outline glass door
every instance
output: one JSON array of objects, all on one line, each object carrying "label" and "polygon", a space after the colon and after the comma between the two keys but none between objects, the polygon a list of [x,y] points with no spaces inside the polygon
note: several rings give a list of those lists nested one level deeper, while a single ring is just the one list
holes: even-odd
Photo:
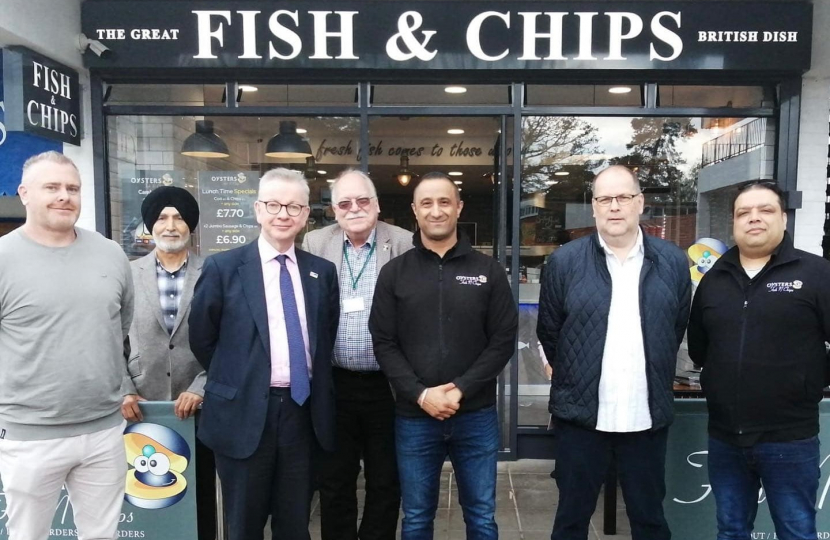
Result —
[{"label": "glass door", "polygon": [[[447,173],[458,187],[464,205],[459,222],[459,227],[478,251],[497,258],[507,271],[509,263],[506,241],[509,236],[508,225],[511,219],[512,193],[502,182],[512,165],[510,146],[511,139],[504,126],[512,125],[507,116],[400,116],[372,116],[369,121],[368,171],[377,189],[381,211],[380,220],[416,232],[416,222],[411,206],[414,189],[421,177],[430,172]],[[514,357],[498,380],[498,407],[501,424],[501,450],[510,453],[513,427],[511,423],[510,372]]]}]

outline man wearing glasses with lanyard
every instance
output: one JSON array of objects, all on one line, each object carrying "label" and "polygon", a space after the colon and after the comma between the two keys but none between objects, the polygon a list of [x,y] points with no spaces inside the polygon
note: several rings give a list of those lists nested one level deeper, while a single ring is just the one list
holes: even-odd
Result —
[{"label": "man wearing glasses with lanyard", "polygon": [[[321,531],[323,540],[395,540],[400,498],[395,449],[394,422],[394,400],[387,380],[375,359],[368,323],[376,280],[382,266],[398,255],[412,248],[412,232],[377,220],[380,210],[375,187],[368,176],[358,170],[345,170],[332,186],[332,206],[338,223],[306,234],[302,249],[331,261],[337,266],[342,301],[339,327],[333,357],[333,375],[336,399],[336,449],[321,460],[320,469]],[[358,527],[356,484],[361,458],[363,459],[366,495],[363,516]]]}]

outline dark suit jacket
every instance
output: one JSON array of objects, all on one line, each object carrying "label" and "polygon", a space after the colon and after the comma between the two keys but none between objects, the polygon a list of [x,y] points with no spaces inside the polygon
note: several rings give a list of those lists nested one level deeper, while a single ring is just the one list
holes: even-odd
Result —
[{"label": "dark suit jacket", "polygon": [[[207,371],[203,408],[199,428],[199,438],[215,452],[236,459],[246,459],[256,450],[263,432],[268,404],[271,373],[269,331],[261,262],[257,242],[212,256],[206,259],[196,286],[189,319],[191,348],[197,359]],[[298,249],[296,253],[304,293],[312,368],[312,378],[310,404],[313,427],[318,442],[323,449],[331,451],[334,445],[334,405],[331,366],[331,357],[339,319],[339,286],[334,264]]]}]

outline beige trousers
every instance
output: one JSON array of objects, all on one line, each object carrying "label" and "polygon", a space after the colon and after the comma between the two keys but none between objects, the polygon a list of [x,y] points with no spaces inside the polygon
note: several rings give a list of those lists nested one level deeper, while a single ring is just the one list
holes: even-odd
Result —
[{"label": "beige trousers", "polygon": [[9,540],[45,540],[48,536],[57,507],[62,513],[67,504],[60,496],[64,484],[72,507],[79,540],[115,540],[124,496],[127,466],[123,436],[124,423],[118,426],[89,434],[66,438],[34,441],[18,441],[0,440],[0,477],[3,483],[8,520]]}]

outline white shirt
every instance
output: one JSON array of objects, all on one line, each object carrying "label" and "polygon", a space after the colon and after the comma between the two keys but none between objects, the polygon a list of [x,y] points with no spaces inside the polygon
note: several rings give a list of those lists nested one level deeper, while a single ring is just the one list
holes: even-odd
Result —
[{"label": "white shirt", "polygon": [[637,241],[622,264],[599,235],[599,241],[606,254],[606,260],[612,283],[612,293],[599,387],[599,402],[597,430],[608,432],[634,432],[648,430],[652,425],[648,401],[648,388],[639,301],[639,287],[644,255],[642,231],[638,230]]}]

